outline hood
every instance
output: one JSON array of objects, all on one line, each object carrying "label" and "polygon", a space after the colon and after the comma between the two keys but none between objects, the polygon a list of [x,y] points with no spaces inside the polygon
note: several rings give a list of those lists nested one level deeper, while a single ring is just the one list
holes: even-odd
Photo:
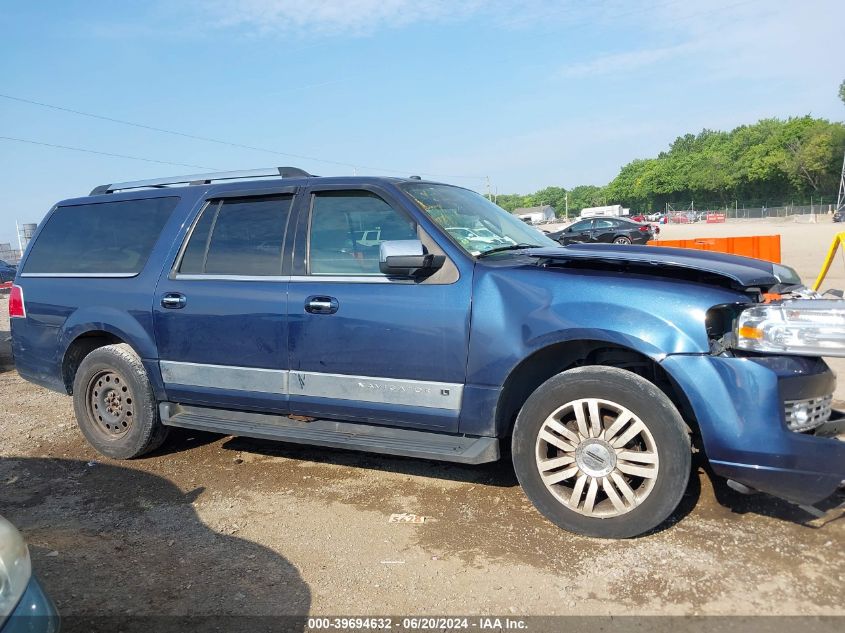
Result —
[{"label": "hood", "polygon": [[796,283],[800,282],[790,268],[761,260],[714,252],[669,247],[597,244],[579,244],[562,247],[536,248],[523,253],[528,256],[539,259],[540,265],[555,267],[585,268],[636,272],[642,274],[685,278],[706,283],[716,283],[742,289],[753,287],[767,288],[780,283]]}]

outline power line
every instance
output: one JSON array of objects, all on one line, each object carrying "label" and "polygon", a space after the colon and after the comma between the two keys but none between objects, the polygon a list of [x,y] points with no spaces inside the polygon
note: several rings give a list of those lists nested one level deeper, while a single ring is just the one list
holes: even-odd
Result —
[{"label": "power line", "polygon": [[0,136],[0,140],[10,141],[60,149],[82,152],[99,155],[167,165],[216,170],[217,168],[200,165],[165,161],[147,158],[100,151],[90,149],[49,143],[14,137]]},{"label": "power line", "polygon": [[[415,170],[406,170],[388,169],[326,159],[310,156],[279,151],[267,148],[254,146],[162,128],[60,106],[0,93],[0,98],[68,113],[109,122],[205,142],[214,143],[236,148],[262,152],[287,157],[358,169],[362,169],[407,175]],[[485,176],[466,176],[448,175],[419,172],[421,175],[438,178],[444,178],[484,180]]]},{"label": "power line", "polygon": [[[360,169],[399,174],[407,174],[416,170],[401,170],[361,165],[311,156],[278,151],[273,149],[243,144],[144,124],[24,98],[0,93],[0,98],[86,117],[179,137],[281,156],[351,168],[355,171]],[[202,166],[121,155],[98,151],[1,136],[2,140],[10,140],[44,146],[155,163],[180,166],[207,168]],[[658,4],[603,17],[611,20],[680,3],[680,0],[668,0]],[[677,22],[717,12],[758,1],[759,0],[742,0],[718,8],[679,17]],[[422,175],[436,178],[470,180],[489,180],[488,176],[448,175],[425,172],[416,172]],[[551,15],[562,10],[553,10],[540,15]],[[567,29],[579,24],[577,20],[568,25]]]}]

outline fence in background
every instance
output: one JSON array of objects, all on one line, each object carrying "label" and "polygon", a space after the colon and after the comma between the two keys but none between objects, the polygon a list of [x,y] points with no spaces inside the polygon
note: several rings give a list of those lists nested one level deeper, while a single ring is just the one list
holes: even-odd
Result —
[{"label": "fence in background", "polygon": [[835,205],[830,203],[818,204],[786,204],[778,206],[743,206],[736,203],[732,206],[728,205],[709,205],[670,203],[666,205],[665,214],[671,217],[685,216],[696,220],[703,219],[707,213],[724,214],[727,220],[736,219],[749,219],[782,218],[793,216],[830,216],[835,209]]}]

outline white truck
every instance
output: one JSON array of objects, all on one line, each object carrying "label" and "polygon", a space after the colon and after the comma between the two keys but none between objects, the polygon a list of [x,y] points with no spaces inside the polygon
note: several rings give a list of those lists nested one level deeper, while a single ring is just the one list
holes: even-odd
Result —
[{"label": "white truck", "polygon": [[618,205],[610,205],[586,208],[582,209],[580,213],[580,218],[588,218],[600,216],[614,216],[612,217],[627,216],[631,210]]}]

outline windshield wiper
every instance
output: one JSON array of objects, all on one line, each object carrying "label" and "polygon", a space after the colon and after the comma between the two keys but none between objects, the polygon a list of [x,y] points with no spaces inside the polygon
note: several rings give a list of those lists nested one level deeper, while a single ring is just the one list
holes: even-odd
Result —
[{"label": "windshield wiper", "polygon": [[476,256],[480,258],[494,253],[507,251],[512,250],[517,250],[527,248],[539,248],[540,246],[535,244],[520,243],[514,244],[502,246],[490,249],[483,252]]}]

